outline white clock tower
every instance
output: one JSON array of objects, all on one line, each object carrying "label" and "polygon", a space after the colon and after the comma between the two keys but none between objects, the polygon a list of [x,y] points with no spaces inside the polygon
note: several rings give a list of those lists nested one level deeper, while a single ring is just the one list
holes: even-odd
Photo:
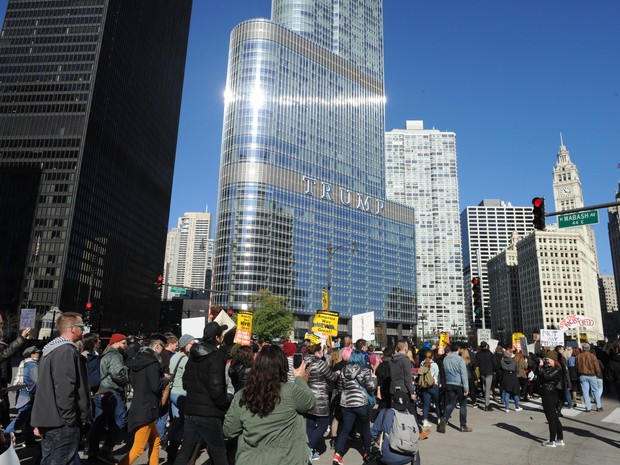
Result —
[{"label": "white clock tower", "polygon": [[576,165],[570,159],[570,154],[564,145],[561,135],[561,143],[559,151],[557,155],[557,162],[553,172],[554,176],[553,183],[555,206],[556,211],[563,211],[576,208],[580,208],[584,206],[583,194],[582,187]]}]

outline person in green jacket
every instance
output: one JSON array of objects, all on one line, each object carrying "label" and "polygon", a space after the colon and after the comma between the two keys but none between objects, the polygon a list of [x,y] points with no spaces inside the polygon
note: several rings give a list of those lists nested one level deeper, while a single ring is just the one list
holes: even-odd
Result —
[{"label": "person in green jacket", "polygon": [[236,459],[236,465],[269,465],[285,463],[289,465],[308,465],[308,440],[306,432],[306,424],[303,415],[314,407],[315,398],[307,383],[308,373],[304,362],[297,368],[292,368],[295,379],[293,383],[287,383],[288,362],[281,348],[274,345],[267,345],[259,352],[244,388],[236,394],[224,420],[224,434],[230,438],[239,437]]}]

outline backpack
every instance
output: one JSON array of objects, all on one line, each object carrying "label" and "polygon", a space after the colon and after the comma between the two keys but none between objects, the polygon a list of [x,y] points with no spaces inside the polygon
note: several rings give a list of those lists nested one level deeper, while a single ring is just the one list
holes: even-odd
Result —
[{"label": "backpack", "polygon": [[402,412],[392,409],[394,413],[394,417],[392,423],[391,428],[387,435],[390,448],[395,452],[408,455],[413,455],[417,453],[419,449],[418,443],[419,435],[419,431],[415,416],[406,411]]},{"label": "backpack", "polygon": [[418,384],[420,388],[425,389],[432,387],[436,383],[430,369],[430,367],[422,366],[418,371]]}]

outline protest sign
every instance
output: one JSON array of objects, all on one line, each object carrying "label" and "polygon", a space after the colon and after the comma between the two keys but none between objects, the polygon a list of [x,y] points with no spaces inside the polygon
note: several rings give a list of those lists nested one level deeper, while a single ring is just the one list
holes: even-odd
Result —
[{"label": "protest sign", "polygon": [[488,342],[489,346],[489,350],[493,353],[495,353],[495,351],[499,343],[499,340],[491,339]]},{"label": "protest sign", "polygon": [[375,337],[375,329],[374,312],[369,312],[352,316],[352,337],[353,341],[360,339],[364,339],[367,341],[374,341]]},{"label": "protest sign", "polygon": [[320,343],[321,339],[319,336],[313,333],[306,333],[304,336],[304,340],[308,340],[311,344],[316,344]]},{"label": "protest sign", "polygon": [[337,312],[322,310],[318,310],[316,314],[313,318],[313,323],[312,332],[319,333],[332,336],[337,336],[338,332],[338,327],[339,313]]},{"label": "protest sign", "polygon": [[237,327],[234,340],[234,344],[239,344],[247,346],[251,346],[252,330],[252,326],[253,314],[250,312],[241,312],[237,314]]},{"label": "protest sign", "polygon": [[20,322],[19,329],[31,328],[35,328],[36,314],[36,309],[32,308],[27,308],[29,309],[23,308],[25,309],[21,309],[20,318]]},{"label": "protest sign", "polygon": [[227,329],[223,331],[223,335],[224,334],[236,326],[234,322],[225,311],[220,311],[217,316],[213,319],[213,321],[218,323],[220,326],[225,325],[227,326]]},{"label": "protest sign", "polygon": [[525,338],[525,334],[518,332],[512,334],[512,350],[515,351],[520,351],[521,349],[521,338]]},{"label": "protest sign", "polygon": [[540,342],[541,346],[554,348],[556,346],[560,345],[564,345],[564,331],[560,330],[540,329]]},{"label": "protest sign", "polygon": [[438,346],[438,354],[442,356],[445,352],[445,348],[450,344],[450,334],[447,332],[441,332],[440,334],[440,338]]},{"label": "protest sign", "polygon": [[477,332],[477,345],[480,346],[481,341],[486,341],[488,344],[488,342],[491,338],[491,329],[478,329]]},{"label": "protest sign", "polygon": [[181,320],[181,324],[182,334],[188,334],[194,337],[198,338],[202,337],[206,321],[205,317],[194,317],[192,318],[185,318]]},{"label": "protest sign", "polygon": [[562,319],[559,324],[561,330],[574,329],[578,327],[595,327],[595,322],[593,319],[578,315],[569,315]]}]

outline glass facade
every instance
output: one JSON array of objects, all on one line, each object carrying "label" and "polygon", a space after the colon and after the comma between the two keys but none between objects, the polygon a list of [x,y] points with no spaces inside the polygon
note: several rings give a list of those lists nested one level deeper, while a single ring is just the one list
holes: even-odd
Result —
[{"label": "glass facade", "polygon": [[[159,311],[158,291],[153,284],[163,263],[176,145],[177,130],[191,6],[191,0],[172,2],[159,0],[142,3],[117,0],[59,0],[53,1],[9,0],[0,38],[0,177],[11,180],[16,189],[0,188],[0,232],[1,276],[10,276],[0,295],[0,307],[12,314],[28,302],[42,312],[56,306],[62,311],[83,311],[90,295],[95,326],[121,330],[153,329],[148,316]],[[4,207],[18,201],[22,209]]]},{"label": "glass facade", "polygon": [[[321,296],[331,273],[331,308],[345,317],[374,310],[377,321],[410,324],[415,321],[415,258],[413,209],[385,201],[382,13],[380,1],[328,1],[298,2],[274,1],[274,21],[254,20],[240,24],[232,33],[224,116],[212,304],[241,309],[258,290],[267,289],[286,297],[288,304],[299,316],[314,314],[321,306]],[[367,29],[367,37],[377,37],[370,48],[355,40],[359,29]],[[356,60],[364,53],[370,58],[362,67]]]}]

